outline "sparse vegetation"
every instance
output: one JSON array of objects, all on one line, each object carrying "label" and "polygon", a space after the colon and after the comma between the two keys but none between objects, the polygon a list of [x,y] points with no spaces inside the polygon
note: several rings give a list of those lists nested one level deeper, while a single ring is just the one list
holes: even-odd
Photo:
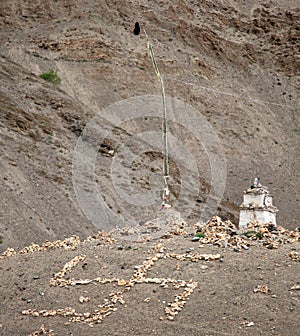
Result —
[{"label": "sparse vegetation", "polygon": [[244,232],[244,235],[248,238],[252,237],[250,236],[255,236],[259,239],[263,239],[263,233],[255,231],[256,230],[252,230]]},{"label": "sparse vegetation", "polygon": [[200,238],[204,238],[205,237],[205,233],[201,232],[200,233],[196,233],[196,235],[195,236]]},{"label": "sparse vegetation", "polygon": [[264,237],[262,232],[258,232],[257,231],[256,236],[258,239],[263,239]]},{"label": "sparse vegetation", "polygon": [[56,72],[52,69],[50,69],[49,72],[47,72],[43,73],[39,76],[43,79],[54,84],[60,84],[61,80],[61,79]]},{"label": "sparse vegetation", "polygon": [[135,171],[139,169],[139,165],[135,163],[132,163],[131,168],[131,170]]}]

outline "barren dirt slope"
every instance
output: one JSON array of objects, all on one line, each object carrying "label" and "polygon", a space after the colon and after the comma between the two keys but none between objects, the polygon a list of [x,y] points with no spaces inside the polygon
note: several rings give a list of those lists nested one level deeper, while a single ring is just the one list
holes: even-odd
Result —
[{"label": "barren dirt slope", "polygon": [[[85,215],[79,205],[72,185],[72,161],[76,142],[90,120],[99,113],[101,127],[109,128],[109,120],[100,119],[105,108],[122,100],[150,94],[160,95],[160,87],[147,52],[145,35],[133,35],[134,22],[138,21],[152,39],[157,61],[164,78],[167,95],[181,100],[199,112],[194,124],[200,129],[203,115],[219,136],[221,147],[215,149],[216,153],[223,152],[227,162],[225,191],[219,211],[225,217],[237,221],[237,207],[242,201],[242,193],[257,175],[274,195],[274,202],[279,208],[278,223],[288,228],[299,227],[299,9],[296,1],[102,1],[27,1],[5,0],[0,2],[0,145],[0,216],[1,252],[10,246],[18,249],[33,242],[53,241],[76,234],[83,239],[98,230]],[[100,335],[161,335],[163,329],[165,335],[296,335],[298,331],[299,299],[292,288],[298,281],[299,263],[287,255],[300,247],[284,245],[274,251],[263,247],[237,252],[213,246],[195,246],[186,235],[164,243],[168,252],[184,253],[191,248],[200,253],[221,254],[223,258],[206,262],[185,262],[183,269],[174,258],[174,264],[163,263],[150,277],[190,278],[199,283],[184,309],[173,322],[165,319],[164,309],[174,298],[173,290],[141,284],[131,290],[124,307],[109,315],[101,326],[91,327],[84,323],[65,325],[66,319],[57,316],[45,321],[42,316],[22,315],[21,311],[27,309],[47,309],[88,306],[87,312],[92,312],[115,287],[101,290],[91,283],[88,287],[62,288],[49,286],[50,277],[75,256],[85,254],[89,260],[78,264],[76,278],[106,277],[123,277],[128,280],[137,266],[151,256],[151,243],[134,244],[121,241],[104,247],[102,240],[80,245],[77,251],[52,250],[38,254],[19,255],[1,260],[2,287],[1,328],[5,336],[28,335],[44,323],[58,335]],[[145,149],[145,142],[134,135],[145,130],[160,131],[160,121],[154,118],[129,122],[114,131],[99,148],[94,175],[104,201],[114,214],[143,221],[160,207],[161,175],[161,154],[153,149],[129,162],[124,162],[120,174],[128,170],[132,190],[145,193],[154,186],[158,201],[146,209],[129,205],[116,194],[112,180],[111,165],[125,141],[132,141],[129,153],[137,153],[140,144]],[[199,183],[197,194],[186,194],[183,205],[195,204],[189,224],[197,221],[211,187],[211,171],[207,154],[191,130],[170,123],[170,134],[184,145],[196,159],[199,176],[193,175],[190,160],[179,160],[188,176],[183,180],[176,157],[170,159],[171,199],[175,201],[183,184],[190,188]],[[39,75],[53,68],[63,80],[57,85],[42,80]],[[269,293],[253,292],[258,285],[270,287]],[[79,296],[92,297],[90,301],[79,303]],[[117,297],[117,305],[122,306],[122,298]]]}]

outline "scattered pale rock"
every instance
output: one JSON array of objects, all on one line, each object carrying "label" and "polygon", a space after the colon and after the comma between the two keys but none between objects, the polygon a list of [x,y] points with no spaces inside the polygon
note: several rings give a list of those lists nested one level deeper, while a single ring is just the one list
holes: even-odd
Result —
[{"label": "scattered pale rock", "polygon": [[81,296],[80,295],[79,300],[80,303],[84,303],[90,301],[90,298],[88,297]]},{"label": "scattered pale rock", "polygon": [[[230,220],[222,221],[220,217],[214,215],[208,224],[204,225],[198,225],[198,228],[196,232],[199,236],[204,235],[198,239],[201,244],[213,244],[222,247],[231,247],[235,252],[239,252],[243,249],[248,250],[250,246],[256,243],[260,243],[269,249],[276,249],[283,244],[299,242],[300,240],[300,230],[291,231],[287,230],[280,226],[275,227],[272,223],[261,224],[257,222],[250,222],[243,232],[237,233],[239,232],[234,224]],[[296,261],[300,260],[300,254],[296,252],[290,252],[289,257]],[[198,238],[197,236],[193,238]]]},{"label": "scattered pale rock", "polygon": [[295,261],[300,261],[300,253],[298,252],[293,251],[289,253],[288,256],[290,258]]},{"label": "scattered pale rock", "polygon": [[264,285],[258,285],[255,289],[254,287],[254,291],[255,293],[260,292],[266,294],[270,291],[269,290],[268,286]]}]

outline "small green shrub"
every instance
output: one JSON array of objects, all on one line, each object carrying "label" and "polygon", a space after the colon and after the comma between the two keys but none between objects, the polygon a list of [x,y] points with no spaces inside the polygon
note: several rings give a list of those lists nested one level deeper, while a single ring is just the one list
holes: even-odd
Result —
[{"label": "small green shrub", "polygon": [[205,233],[199,232],[201,233],[196,233],[196,235],[195,236],[200,238],[204,238],[205,237]]},{"label": "small green shrub", "polygon": [[50,69],[49,72],[47,72],[43,73],[39,76],[43,79],[47,81],[55,84],[59,84],[61,81],[61,79],[56,72],[52,69]]},{"label": "small green shrub", "polygon": [[255,231],[256,230],[252,230],[250,231],[244,232],[244,235],[248,238],[253,237],[253,236],[259,239],[263,239],[264,238],[263,233]]},{"label": "small green shrub", "polygon": [[133,171],[137,171],[139,168],[140,167],[136,164],[134,162],[131,166],[131,168]]},{"label": "small green shrub", "polygon": [[257,231],[256,236],[258,239],[263,239],[264,237],[263,233],[259,232],[258,233]]},{"label": "small green shrub", "polygon": [[249,231],[247,231],[243,233],[247,238],[252,237],[250,236],[256,235],[257,231],[251,230]]}]

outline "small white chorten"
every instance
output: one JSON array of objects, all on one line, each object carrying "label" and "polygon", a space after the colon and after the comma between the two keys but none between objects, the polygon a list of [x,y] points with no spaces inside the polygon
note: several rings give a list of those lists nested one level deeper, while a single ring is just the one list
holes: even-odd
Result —
[{"label": "small white chorten", "polygon": [[256,178],[252,186],[244,192],[244,197],[243,202],[240,206],[240,210],[239,227],[241,229],[246,228],[249,223],[253,221],[257,221],[262,224],[269,223],[273,223],[276,227],[276,214],[278,210],[273,204],[273,197],[269,192],[267,187],[263,186],[259,183],[259,179]]}]

